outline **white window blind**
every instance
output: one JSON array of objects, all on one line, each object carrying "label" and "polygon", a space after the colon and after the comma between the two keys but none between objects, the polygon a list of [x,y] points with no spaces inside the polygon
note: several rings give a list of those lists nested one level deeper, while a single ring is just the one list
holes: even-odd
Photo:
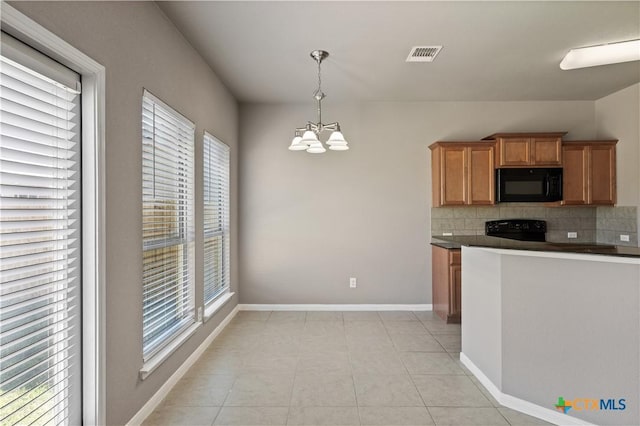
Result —
[{"label": "white window blind", "polygon": [[229,214],[229,173],[230,151],[228,146],[209,134],[205,132],[204,137],[204,165],[203,169],[204,175],[204,297],[205,305],[213,301],[229,289],[230,279],[230,237]]},{"label": "white window blind", "polygon": [[143,165],[142,169],[143,195],[143,353],[145,362],[167,343],[195,322],[194,281],[194,124],[145,90],[143,95],[142,124]]},{"label": "white window blind", "polygon": [[80,82],[79,75],[2,32],[2,52],[0,56],[0,424],[81,424],[81,318],[80,295],[81,288],[80,159]]}]

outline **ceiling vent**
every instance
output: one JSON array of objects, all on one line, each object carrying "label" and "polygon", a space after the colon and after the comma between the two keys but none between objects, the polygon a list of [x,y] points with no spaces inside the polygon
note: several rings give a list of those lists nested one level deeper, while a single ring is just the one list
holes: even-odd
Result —
[{"label": "ceiling vent", "polygon": [[433,62],[433,61],[442,48],[444,46],[414,46],[411,50],[405,62]]}]

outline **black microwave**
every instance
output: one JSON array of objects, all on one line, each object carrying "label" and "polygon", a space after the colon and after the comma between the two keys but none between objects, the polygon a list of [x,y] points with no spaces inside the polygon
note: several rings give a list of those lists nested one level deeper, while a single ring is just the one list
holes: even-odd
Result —
[{"label": "black microwave", "polygon": [[497,202],[550,202],[562,200],[562,184],[563,168],[501,168],[496,170],[496,196]]}]

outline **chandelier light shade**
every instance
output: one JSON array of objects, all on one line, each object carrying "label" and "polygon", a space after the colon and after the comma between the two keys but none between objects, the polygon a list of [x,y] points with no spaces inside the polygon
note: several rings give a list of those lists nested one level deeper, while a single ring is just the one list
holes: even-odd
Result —
[{"label": "chandelier light shade", "polygon": [[348,144],[340,130],[340,124],[336,122],[326,124],[322,123],[322,117],[321,102],[326,96],[321,89],[321,62],[329,56],[328,52],[321,50],[313,50],[310,55],[317,63],[318,67],[318,85],[317,89],[314,93],[314,98],[317,102],[318,121],[315,123],[309,121],[305,127],[296,128],[294,137],[289,147],[290,151],[300,151],[304,150],[309,153],[323,153],[327,150],[319,139],[320,134],[324,131],[331,131],[332,133],[326,143],[331,151],[344,151],[349,149]]}]

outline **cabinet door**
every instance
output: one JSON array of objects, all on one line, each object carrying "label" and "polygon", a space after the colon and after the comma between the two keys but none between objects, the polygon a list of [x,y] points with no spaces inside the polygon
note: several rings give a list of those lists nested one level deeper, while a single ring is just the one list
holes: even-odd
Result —
[{"label": "cabinet door", "polygon": [[615,204],[616,198],[616,169],[615,146],[609,145],[598,145],[594,144],[590,149],[590,204],[605,205],[611,205]]},{"label": "cabinet door", "polygon": [[500,138],[498,141],[498,167],[507,166],[521,166],[530,164],[530,138]]},{"label": "cabinet door", "polygon": [[588,147],[582,146],[565,146],[563,149],[563,200],[562,204],[569,205],[581,205],[589,203],[588,188],[589,165],[588,156]]},{"label": "cabinet door", "polygon": [[432,297],[433,311],[442,319],[446,321],[449,313],[449,273],[450,269],[449,264],[449,250],[436,246],[432,246]]},{"label": "cabinet door", "polygon": [[467,174],[469,192],[467,200],[469,205],[491,205],[495,204],[495,186],[494,181],[495,177],[494,164],[494,147],[482,146],[484,147],[469,147],[468,158],[469,158],[468,175]]},{"label": "cabinet door", "polygon": [[562,167],[562,146],[560,138],[531,138],[531,164],[538,166],[555,166]]},{"label": "cabinet door", "polygon": [[441,205],[445,206],[458,205],[463,205],[467,202],[466,193],[467,192],[465,175],[466,173],[466,153],[464,147],[443,147],[441,161]]},{"label": "cabinet door", "polygon": [[450,291],[449,308],[450,310],[449,315],[450,319],[456,319],[460,318],[462,310],[461,305],[461,265],[450,265]]}]

